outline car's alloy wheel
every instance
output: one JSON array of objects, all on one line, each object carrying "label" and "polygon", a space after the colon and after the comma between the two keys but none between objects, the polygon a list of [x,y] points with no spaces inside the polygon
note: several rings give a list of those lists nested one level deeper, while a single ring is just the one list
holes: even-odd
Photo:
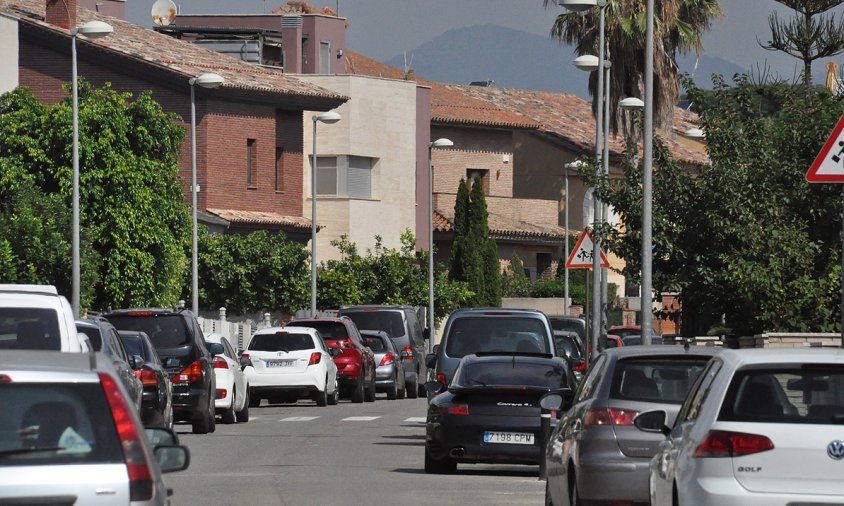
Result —
[{"label": "car's alloy wheel", "polygon": [[440,459],[433,458],[430,454],[426,446],[425,453],[424,469],[426,474],[453,474],[456,470],[457,463],[453,460],[447,457]]},{"label": "car's alloy wheel", "polygon": [[251,405],[251,397],[249,392],[249,388],[247,386],[246,391],[246,398],[244,402],[243,406],[241,410],[235,413],[236,421],[240,423],[248,422],[250,417],[249,413],[249,409]]},{"label": "car's alloy wheel", "polygon": [[234,404],[236,397],[236,390],[232,389],[232,403],[230,408],[225,410],[221,414],[221,422],[224,424],[234,424],[236,421],[236,417],[234,409]]},{"label": "car's alloy wheel", "polygon": [[399,376],[395,375],[392,384],[388,388],[386,392],[387,398],[390,400],[395,400],[398,395],[398,390],[397,386],[398,382],[398,377]]}]

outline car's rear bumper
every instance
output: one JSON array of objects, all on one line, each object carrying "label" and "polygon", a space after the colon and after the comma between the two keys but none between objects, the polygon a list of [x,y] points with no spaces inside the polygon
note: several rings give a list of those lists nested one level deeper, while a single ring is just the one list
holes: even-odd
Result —
[{"label": "car's rear bumper", "polygon": [[205,388],[200,386],[187,388],[181,386],[177,387],[174,384],[174,390],[172,396],[172,402],[174,417],[181,419],[205,416],[208,412],[209,401],[208,392]]},{"label": "car's rear bumper", "polygon": [[[473,463],[497,463],[538,464],[540,455],[539,436],[539,417],[472,416],[444,415],[437,420],[429,420],[426,424],[426,446],[431,456],[437,459],[449,457],[458,462]],[[533,434],[533,444],[484,443],[484,434],[488,431],[527,433]]]},{"label": "car's rear bumper", "polygon": [[621,456],[616,458],[601,454],[587,457],[581,454],[576,476],[580,496],[584,499],[606,501],[631,501],[639,503],[649,503],[648,481],[649,477],[649,458],[634,458]]},{"label": "car's rear bumper", "polygon": [[302,372],[292,372],[280,374],[270,373],[255,373],[247,375],[250,387],[250,391],[259,391],[269,389],[284,389],[293,390],[297,388],[312,388],[321,391],[325,390],[326,385],[325,368],[318,368],[318,366],[310,366]]},{"label": "car's rear bumper", "polygon": [[835,495],[784,493],[764,493],[748,491],[732,477],[720,476],[707,476],[690,480],[688,484],[679,490],[680,504],[692,504],[699,506],[822,506],[837,504],[844,504],[844,484],[842,484],[840,493]]}]

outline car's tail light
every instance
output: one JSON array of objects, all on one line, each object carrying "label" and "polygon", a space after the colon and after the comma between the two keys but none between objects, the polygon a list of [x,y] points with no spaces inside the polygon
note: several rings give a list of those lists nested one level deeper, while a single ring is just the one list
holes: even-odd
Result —
[{"label": "car's tail light", "polygon": [[586,365],[585,361],[580,363],[573,366],[572,370],[576,372],[582,372],[586,370]]},{"label": "car's tail light", "polygon": [[12,382],[12,378],[9,376],[5,374],[0,374],[0,383],[10,383]]},{"label": "car's tail light", "polygon": [[130,409],[125,399],[114,380],[105,373],[99,373],[100,381],[109,405],[119,440],[120,440],[124,458],[130,482],[130,501],[149,501],[153,495],[153,480],[140,434],[132,417]]},{"label": "car's tail light", "polygon": [[379,366],[385,366],[393,363],[394,361],[394,355],[391,353],[387,353],[381,360],[379,364]]},{"label": "car's tail light", "polygon": [[225,389],[216,389],[216,399],[226,399],[227,397],[227,390]]},{"label": "car's tail light", "polygon": [[745,433],[726,431],[712,430],[707,435],[705,439],[701,442],[693,453],[693,457],[702,458],[734,457],[758,453],[770,450],[774,448],[772,441],[765,436]]},{"label": "car's tail light", "polygon": [[321,359],[322,354],[318,352],[315,352],[311,353],[308,365],[312,365],[319,364]]},{"label": "car's tail light", "polygon": [[197,360],[184,369],[172,378],[171,378],[173,382],[181,383],[182,382],[197,382],[202,380],[202,365],[201,361]]},{"label": "car's tail light", "polygon": [[584,414],[583,426],[613,425],[620,426],[632,426],[634,418],[638,415],[637,411],[614,408],[598,408],[589,410]]},{"label": "car's tail light", "polygon": [[449,406],[437,406],[436,410],[438,414],[464,415],[469,415],[468,405],[462,404],[457,404]]},{"label": "car's tail light", "polygon": [[218,356],[214,358],[213,363],[213,367],[216,369],[229,369],[228,364],[226,360],[221,357]]},{"label": "car's tail light", "polygon": [[158,386],[158,379],[154,371],[147,369],[137,370],[136,372],[141,381],[143,387],[152,386]]},{"label": "car's tail light", "polygon": [[409,360],[413,359],[413,350],[412,346],[409,345],[404,347],[404,351],[406,354],[405,360]]},{"label": "car's tail light", "polygon": [[447,383],[445,375],[442,373],[437,373],[436,376],[436,381],[443,385],[443,387],[447,388]]}]

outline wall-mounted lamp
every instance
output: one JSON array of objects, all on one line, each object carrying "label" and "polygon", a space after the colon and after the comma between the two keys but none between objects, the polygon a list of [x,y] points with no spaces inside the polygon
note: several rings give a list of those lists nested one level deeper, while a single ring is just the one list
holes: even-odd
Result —
[{"label": "wall-mounted lamp", "polygon": [[344,56],[344,50],[341,48],[340,47],[337,51],[337,58],[340,58]]}]

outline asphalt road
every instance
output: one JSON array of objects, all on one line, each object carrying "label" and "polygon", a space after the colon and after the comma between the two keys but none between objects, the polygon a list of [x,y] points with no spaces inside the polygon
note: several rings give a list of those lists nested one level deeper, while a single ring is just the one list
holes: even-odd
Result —
[{"label": "asphalt road", "polygon": [[288,505],[486,505],[543,505],[544,483],[537,480],[537,466],[497,466],[460,464],[455,475],[425,475],[423,468],[425,399],[388,401],[381,393],[375,403],[352,404],[342,399],[338,406],[317,407],[311,401],[301,401],[295,405],[265,405],[251,409],[251,420],[243,425],[218,425],[215,433],[201,436],[191,434],[189,425],[176,425],[181,442],[190,448],[192,461],[188,470],[166,475],[167,483],[174,491],[172,502],[173,506]]}]

